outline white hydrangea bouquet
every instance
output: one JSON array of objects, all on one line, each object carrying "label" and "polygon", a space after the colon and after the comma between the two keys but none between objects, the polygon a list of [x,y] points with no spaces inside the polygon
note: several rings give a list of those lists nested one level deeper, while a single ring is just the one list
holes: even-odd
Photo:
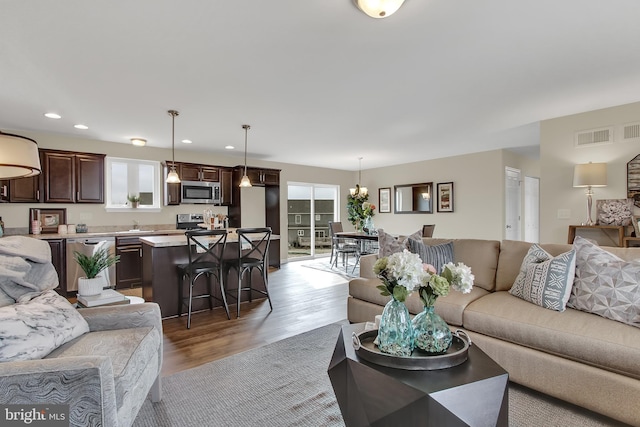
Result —
[{"label": "white hydrangea bouquet", "polygon": [[445,296],[449,294],[451,288],[465,294],[470,293],[473,286],[475,277],[471,272],[471,268],[460,262],[456,264],[449,262],[443,266],[442,273],[437,274],[435,268],[429,264],[423,264],[424,274],[422,277],[422,281],[418,289],[419,295],[422,301],[426,307],[433,306],[439,296]]},{"label": "white hydrangea bouquet", "polygon": [[381,290],[381,294],[385,296],[391,296],[396,300],[403,303],[407,297],[424,282],[426,273],[423,267],[423,263],[419,256],[404,249],[404,251],[395,253],[389,256],[378,259],[374,265],[373,270],[374,274],[382,280],[383,284],[376,287]]}]

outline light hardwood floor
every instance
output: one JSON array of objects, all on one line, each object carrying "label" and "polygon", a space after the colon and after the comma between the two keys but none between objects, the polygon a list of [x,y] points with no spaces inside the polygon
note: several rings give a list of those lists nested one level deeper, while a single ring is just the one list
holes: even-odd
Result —
[{"label": "light hardwood floor", "polygon": [[[281,269],[269,272],[269,290],[274,308],[270,313],[267,299],[241,304],[241,318],[235,319],[235,304],[230,306],[232,320],[227,320],[224,310],[220,308],[193,314],[190,330],[186,328],[187,319],[185,315],[180,318],[165,319],[163,323],[164,333],[164,355],[162,375],[165,376],[292,336],[329,324],[346,320],[347,310],[348,281],[339,275],[305,267],[305,261],[297,261],[283,264]],[[136,296],[137,289],[125,293]]]}]

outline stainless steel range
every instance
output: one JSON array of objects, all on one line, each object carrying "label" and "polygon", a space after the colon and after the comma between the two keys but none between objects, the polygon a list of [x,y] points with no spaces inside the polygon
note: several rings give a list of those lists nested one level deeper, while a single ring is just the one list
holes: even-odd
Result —
[{"label": "stainless steel range", "polygon": [[176,229],[182,229],[186,230],[203,229],[197,225],[204,223],[203,213],[198,214],[192,213],[190,214],[177,214],[176,223]]}]

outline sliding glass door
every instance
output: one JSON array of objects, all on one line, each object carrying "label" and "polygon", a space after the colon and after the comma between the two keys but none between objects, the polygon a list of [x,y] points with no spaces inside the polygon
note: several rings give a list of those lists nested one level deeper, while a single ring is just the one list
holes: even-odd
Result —
[{"label": "sliding glass door", "polygon": [[288,214],[288,259],[301,259],[330,254],[331,242],[328,223],[337,220],[339,210],[338,201],[339,187],[334,185],[299,183],[288,183],[288,200],[287,204]]}]

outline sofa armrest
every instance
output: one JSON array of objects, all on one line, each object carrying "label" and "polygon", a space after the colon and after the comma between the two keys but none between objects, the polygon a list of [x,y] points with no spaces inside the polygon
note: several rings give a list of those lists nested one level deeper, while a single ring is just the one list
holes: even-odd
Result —
[{"label": "sofa armrest", "polygon": [[142,304],[133,304],[110,306],[86,308],[78,309],[79,313],[83,316],[88,323],[90,331],[99,331],[123,329],[142,327],[156,327],[162,334],[162,324],[159,306],[155,303],[144,303]]},{"label": "sofa armrest", "polygon": [[377,278],[373,271],[373,267],[375,263],[378,259],[378,254],[369,254],[361,257],[360,260],[360,278],[368,278],[373,279]]},{"label": "sofa armrest", "polygon": [[117,425],[117,407],[112,366],[109,358],[102,356],[81,356],[75,357],[44,359],[0,363],[0,401],[4,404],[69,404],[69,425],[74,426],[99,425]]}]

